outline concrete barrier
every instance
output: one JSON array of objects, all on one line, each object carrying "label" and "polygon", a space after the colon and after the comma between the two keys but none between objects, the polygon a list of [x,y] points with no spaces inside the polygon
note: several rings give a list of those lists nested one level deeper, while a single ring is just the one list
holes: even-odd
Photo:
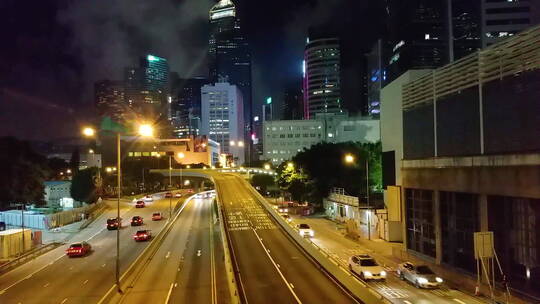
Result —
[{"label": "concrete barrier", "polygon": [[385,303],[391,303],[375,290],[370,287],[358,279],[343,265],[329,253],[317,246],[308,239],[301,236],[296,228],[288,224],[266,200],[266,199],[247,182],[243,180],[247,188],[251,191],[261,204],[275,220],[304,251],[308,254],[330,275],[352,294],[366,304]]}]

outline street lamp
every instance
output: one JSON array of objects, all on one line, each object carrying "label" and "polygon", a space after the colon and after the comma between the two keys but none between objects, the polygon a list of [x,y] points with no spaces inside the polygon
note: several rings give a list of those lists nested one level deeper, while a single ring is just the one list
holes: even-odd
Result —
[{"label": "street lamp", "polygon": [[294,163],[290,162],[288,162],[287,167],[289,169],[294,169]]},{"label": "street lamp", "polygon": [[[369,187],[369,167],[368,156],[365,157],[366,178],[366,202],[368,209],[368,215],[367,213],[368,219],[368,240],[371,240],[371,210],[370,206]],[[350,164],[354,163],[355,159],[353,155],[349,153],[344,156],[345,163]]]},{"label": "street lamp", "polygon": [[[111,169],[107,167],[107,172],[117,171],[117,185],[118,189],[117,194],[117,220],[120,221],[120,210],[121,188],[121,143],[120,138],[121,136],[120,131],[116,131],[117,157],[117,166]],[[117,288],[117,291],[121,293],[122,292],[120,284],[120,229],[117,229],[116,238],[116,267],[115,276]],[[139,126],[138,131],[139,135],[144,137],[153,136],[153,130],[152,126],[145,124]],[[85,136],[89,137],[93,137],[96,133],[95,129],[89,127],[85,127],[82,132]]]},{"label": "street lamp", "polygon": [[265,170],[270,170],[271,166],[269,164],[265,164],[264,167]]}]

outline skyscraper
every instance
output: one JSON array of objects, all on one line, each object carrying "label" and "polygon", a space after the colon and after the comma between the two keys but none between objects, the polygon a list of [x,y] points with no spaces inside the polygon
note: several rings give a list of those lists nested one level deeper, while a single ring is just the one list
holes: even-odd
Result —
[{"label": "skyscraper", "polygon": [[303,86],[304,94],[304,118],[309,119],[313,117],[317,113],[339,113],[343,111],[341,100],[341,94],[340,89],[341,85],[340,76],[340,41],[338,37],[317,38],[315,39],[308,39],[304,54],[305,66],[304,82]]},{"label": "skyscraper", "polygon": [[300,85],[296,86],[291,86],[285,89],[284,96],[283,109],[282,117],[284,120],[288,120],[303,119],[303,98],[302,91]]},{"label": "skyscraper", "polygon": [[169,103],[169,67],[166,59],[153,55],[149,54],[140,58],[139,67],[132,67],[126,68],[124,72],[125,92],[125,100],[127,105],[132,108],[135,114],[140,118],[164,124],[168,117]]},{"label": "skyscraper", "polygon": [[94,83],[94,93],[95,103],[98,113],[101,118],[108,117],[118,122],[122,122],[124,120],[126,112],[126,105],[124,102],[124,85],[123,81],[102,80]]},{"label": "skyscraper", "polygon": [[251,65],[251,57],[247,40],[241,30],[240,23],[234,3],[230,0],[220,0],[217,4],[212,7],[209,13],[210,30],[209,45],[209,66],[210,82],[216,83],[225,81],[238,87],[242,93],[243,101],[243,108],[245,127],[245,137],[248,139],[252,118]]},{"label": "skyscraper", "polygon": [[171,80],[171,117],[173,125],[173,132],[175,136],[180,138],[192,135],[197,136],[200,132],[201,110],[201,89],[203,85],[208,84],[208,80],[202,77],[198,77],[187,79],[181,79],[176,77]]},{"label": "skyscraper", "polygon": [[237,164],[243,164],[245,159],[245,149],[247,146],[245,142],[244,122],[242,93],[237,86],[226,83],[217,83],[213,85],[204,85],[201,89],[201,98],[202,102],[201,119],[202,123],[201,134],[208,135],[210,139],[220,143],[222,152],[231,155]]},{"label": "skyscraper", "polygon": [[388,76],[386,81],[391,82],[409,69],[437,68],[449,62],[448,50],[447,11],[447,0],[389,0],[390,26],[390,57],[386,63]]},{"label": "skyscraper", "polygon": [[525,1],[509,0],[505,1],[487,0],[482,0],[482,15],[483,19],[482,30],[482,46],[486,47],[500,40],[513,35],[540,22],[540,3],[537,1]]}]

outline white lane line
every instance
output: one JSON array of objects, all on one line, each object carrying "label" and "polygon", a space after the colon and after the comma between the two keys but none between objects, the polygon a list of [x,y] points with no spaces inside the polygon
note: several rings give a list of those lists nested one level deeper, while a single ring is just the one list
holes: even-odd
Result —
[{"label": "white lane line", "polygon": [[252,230],[255,234],[261,245],[272,263],[278,272],[288,288],[297,302],[297,303],[301,304],[302,303],[296,294],[293,290],[292,284],[289,283],[274,260],[269,253],[270,252],[259,239],[259,235],[257,234],[256,230],[252,228]]},{"label": "white lane line", "polygon": [[172,290],[174,286],[174,285],[175,284],[171,283],[166,299],[164,303],[166,304],[169,303],[170,295],[171,297]]},{"label": "white lane line", "polygon": [[408,304],[412,304],[413,303],[407,300],[404,300],[404,303]]},{"label": "white lane line", "polygon": [[165,259],[168,259],[170,256],[171,253],[172,252],[168,251],[165,257]]},{"label": "white lane line", "polygon": [[106,263],[105,263],[101,265],[102,268],[106,266]]},{"label": "white lane line", "polygon": [[45,288],[51,284],[47,282],[44,286],[43,284],[43,288]]},{"label": "white lane line", "polygon": [[67,302],[68,299],[66,298],[60,303],[63,304],[66,302]]},{"label": "white lane line", "polygon": [[51,265],[55,262],[64,257],[66,256],[64,255],[62,255],[60,256],[48,264],[45,265],[27,276],[19,280],[12,284],[0,291],[0,294],[2,294],[6,292],[7,290],[25,280],[31,277],[35,274],[39,272],[45,268]]},{"label": "white lane line", "polygon": [[200,248],[197,252],[197,256],[200,257],[201,256],[201,252]]},{"label": "white lane line", "polygon": [[458,299],[454,298],[453,300],[458,303],[462,304],[466,304],[466,302],[464,302]]},{"label": "white lane line", "polygon": [[70,269],[68,270],[73,270],[74,267],[72,266],[68,268]]},{"label": "white lane line", "polygon": [[88,279],[86,280],[81,284],[86,285],[84,284],[88,283],[89,280]]}]

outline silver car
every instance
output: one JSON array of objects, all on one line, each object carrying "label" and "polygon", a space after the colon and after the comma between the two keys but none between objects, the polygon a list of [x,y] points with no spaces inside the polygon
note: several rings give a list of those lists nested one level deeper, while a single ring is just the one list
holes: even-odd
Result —
[{"label": "silver car", "polygon": [[406,280],[412,283],[418,288],[438,288],[444,281],[434,273],[428,266],[424,265],[415,265],[410,262],[404,262],[406,263],[399,264],[397,270],[397,274],[402,280]]}]

